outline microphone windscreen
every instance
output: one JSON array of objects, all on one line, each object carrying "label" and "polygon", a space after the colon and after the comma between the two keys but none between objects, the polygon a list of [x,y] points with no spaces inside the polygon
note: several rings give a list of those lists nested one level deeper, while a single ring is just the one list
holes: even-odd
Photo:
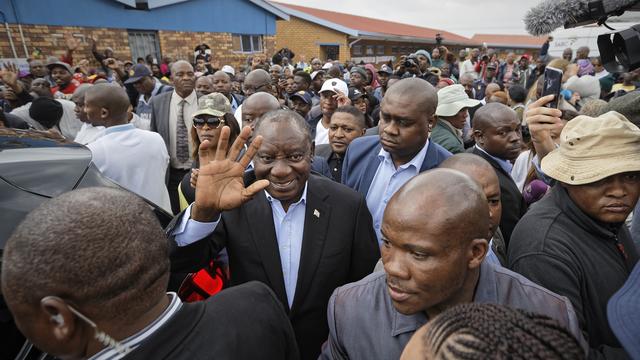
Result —
[{"label": "microphone windscreen", "polygon": [[539,36],[551,33],[554,30],[563,26],[574,19],[589,13],[588,4],[588,0],[546,0],[530,10],[525,16],[524,20],[527,31],[532,35]]}]

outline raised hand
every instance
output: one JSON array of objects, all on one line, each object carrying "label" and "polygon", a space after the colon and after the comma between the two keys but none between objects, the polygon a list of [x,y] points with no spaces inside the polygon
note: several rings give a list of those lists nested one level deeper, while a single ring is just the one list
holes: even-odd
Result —
[{"label": "raised hand", "polygon": [[243,178],[245,169],[258,150],[262,142],[262,136],[255,137],[240,160],[236,160],[251,134],[251,128],[247,126],[243,128],[240,134],[234,142],[227,155],[227,147],[230,134],[230,129],[226,126],[221,130],[217,148],[214,153],[212,144],[206,139],[199,147],[199,155],[200,167],[196,187],[195,201],[191,211],[191,218],[197,221],[210,222],[216,219],[222,211],[236,208],[248,201],[260,191],[268,187],[269,180],[259,180],[245,188]]},{"label": "raised hand", "polygon": [[562,113],[559,109],[545,107],[545,105],[553,100],[554,95],[548,95],[541,98],[529,105],[525,114],[527,123],[531,136],[532,141],[539,159],[542,160],[542,158],[555,149],[555,143],[552,134],[559,134],[566,123],[561,119]]},{"label": "raised hand", "polygon": [[0,78],[4,84],[13,89],[16,94],[20,93],[23,90],[18,81],[19,69],[15,64],[11,63],[4,63],[3,68],[0,72]]},{"label": "raised hand", "polygon": [[352,103],[348,96],[341,91],[336,89],[334,90],[338,93],[332,96],[336,99],[338,106],[339,107],[349,105],[353,104]]}]

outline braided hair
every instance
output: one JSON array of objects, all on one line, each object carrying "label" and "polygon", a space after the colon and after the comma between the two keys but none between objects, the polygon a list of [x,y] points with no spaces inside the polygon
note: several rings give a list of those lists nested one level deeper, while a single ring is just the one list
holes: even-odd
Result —
[{"label": "braided hair", "polygon": [[499,305],[470,303],[450,308],[430,321],[423,339],[426,351],[438,359],[521,359],[585,359],[585,353],[571,333],[554,320],[546,316],[527,312]]}]

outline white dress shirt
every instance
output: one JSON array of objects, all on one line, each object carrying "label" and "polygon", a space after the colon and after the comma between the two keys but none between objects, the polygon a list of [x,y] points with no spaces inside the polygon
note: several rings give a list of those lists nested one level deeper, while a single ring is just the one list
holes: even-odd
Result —
[{"label": "white dress shirt", "polygon": [[171,213],[169,195],[165,183],[165,177],[169,159],[163,139],[158,133],[137,129],[131,124],[125,124],[106,128],[103,136],[86,146],[92,151],[92,161],[104,175],[113,180],[125,188],[149,200]]},{"label": "white dress shirt", "polygon": [[378,157],[381,161],[372,180],[366,199],[367,205],[370,212],[372,214],[374,227],[379,244],[381,244],[381,225],[384,211],[389,200],[404,184],[419,173],[425,158],[429,144],[429,139],[422,149],[414,157],[411,161],[397,168],[393,162],[390,154],[381,147]]},{"label": "white dress shirt", "polygon": [[[171,167],[181,169],[191,169],[191,160],[184,162],[180,162],[177,158],[176,130],[179,105],[183,98],[174,91],[171,96],[169,119],[169,133],[170,135],[169,150],[170,161]],[[194,113],[198,110],[197,97],[195,90],[191,92],[191,94],[184,99],[186,101],[183,111],[183,119],[188,132],[191,131],[193,122],[192,119]],[[193,143],[190,136],[187,136],[189,145],[189,154],[193,154]]]},{"label": "white dress shirt", "polygon": [[94,141],[98,138],[104,134],[105,126],[98,126],[96,127],[88,123],[83,123],[81,127],[74,140],[77,143],[84,145],[86,145]]}]

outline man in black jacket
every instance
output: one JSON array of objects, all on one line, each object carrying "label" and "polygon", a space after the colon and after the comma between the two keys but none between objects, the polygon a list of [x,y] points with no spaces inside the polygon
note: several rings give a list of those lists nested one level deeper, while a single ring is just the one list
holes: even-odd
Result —
[{"label": "man in black jacket", "polygon": [[[245,127],[230,149],[225,160],[223,151],[216,151],[216,159],[210,159],[207,150],[208,142],[204,142],[200,149],[200,165],[195,202],[169,226],[175,246],[171,255],[173,271],[193,271],[208,263],[224,246],[228,251],[232,287],[255,279],[267,284],[285,307],[292,323],[302,359],[317,359],[321,346],[328,334],[326,310],[329,298],[334,289],[349,282],[357,281],[371,272],[380,255],[370,215],[364,197],[351,189],[325,178],[310,173],[313,147],[306,122],[295,111],[280,110],[266,113],[258,122],[254,131],[255,137],[240,160],[236,160],[249,135],[250,127]],[[224,127],[221,132],[218,148],[226,148],[230,129]],[[249,179],[244,170],[253,157],[255,179]]]},{"label": "man in black jacket", "polygon": [[490,103],[477,110],[473,119],[473,133],[476,143],[471,152],[482,157],[494,167],[500,183],[501,199],[503,210],[500,226],[508,249],[510,237],[515,226],[526,210],[524,200],[521,193],[510,175],[512,166],[511,161],[515,160],[521,151],[521,127],[514,111],[505,105],[497,103]]},{"label": "man in black jacket", "polygon": [[[582,329],[591,347],[591,357],[627,358],[607,321],[607,301],[625,282],[638,259],[638,252],[632,241],[624,222],[636,204],[640,193],[640,129],[616,112],[609,112],[597,118],[579,116],[570,121],[563,130],[560,146],[542,159],[542,172],[560,182],[523,217],[514,230],[508,250],[509,267],[552,291],[565,296],[572,302]],[[538,112],[548,113],[556,109],[541,108]],[[529,112],[527,118],[540,115]]]},{"label": "man in black jacket", "polygon": [[59,358],[76,359],[98,358],[147,359],[298,359],[298,353],[293,332],[285,313],[275,294],[263,284],[255,282],[224,291],[205,301],[196,303],[182,303],[175,293],[166,293],[170,264],[168,256],[169,248],[165,234],[147,203],[130,192],[109,188],[90,188],[70,192],[48,201],[30,213],[16,229],[5,245],[2,268],[2,292],[20,330],[36,347]]}]

